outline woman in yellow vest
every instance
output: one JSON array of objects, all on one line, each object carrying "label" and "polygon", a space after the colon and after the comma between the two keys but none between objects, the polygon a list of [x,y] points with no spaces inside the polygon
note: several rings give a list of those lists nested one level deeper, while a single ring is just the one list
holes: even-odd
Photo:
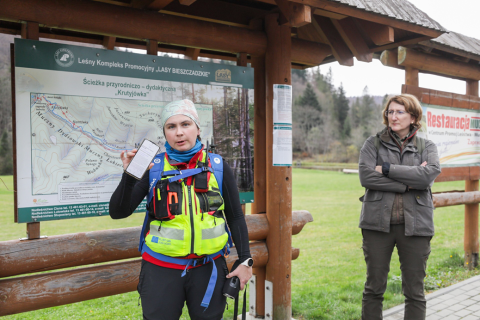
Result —
[{"label": "woman in yellow vest", "polygon": [[[248,232],[245,220],[240,204],[236,182],[232,170],[220,156],[206,153],[200,139],[200,127],[198,115],[193,102],[186,100],[170,102],[162,111],[161,122],[166,140],[166,153],[158,154],[150,166],[150,171],[140,181],[124,173],[119,185],[113,194],[110,203],[110,214],[113,219],[128,218],[146,196],[148,201],[146,218],[141,236],[140,249],[143,258],[138,287],[142,305],[144,319],[176,320],[180,318],[183,307],[186,302],[191,319],[222,319],[226,299],[222,292],[223,286],[227,278],[238,276],[242,289],[251,276],[253,263],[249,249]],[[225,223],[227,223],[237,250],[240,265],[229,274],[225,259],[229,237]],[[121,157],[125,169],[131,161],[137,150],[122,152]],[[216,164],[217,170],[213,170]]]}]

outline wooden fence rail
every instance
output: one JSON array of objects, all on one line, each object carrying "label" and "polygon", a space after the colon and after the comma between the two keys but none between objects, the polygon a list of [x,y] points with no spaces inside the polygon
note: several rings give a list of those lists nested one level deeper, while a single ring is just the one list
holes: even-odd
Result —
[{"label": "wooden fence rail", "polygon": [[[88,300],[132,291],[136,290],[141,263],[141,259],[135,259],[115,263],[44,273],[28,276],[17,277],[0,280],[0,316],[13,314]],[[258,241],[250,243],[250,250],[256,266],[261,267],[265,266],[268,260],[268,251],[265,241]],[[226,262],[230,268],[238,257],[235,248],[234,247]],[[300,249],[292,248],[292,260],[298,258]]]},{"label": "wooden fence rail", "polygon": [[461,192],[441,193],[433,195],[433,199],[434,207],[438,208],[439,207],[453,206],[458,205],[473,204],[480,203],[480,191],[474,191],[472,192]]},{"label": "wooden fence rail", "polygon": [[[24,312],[82,301],[132,291],[136,289],[142,259],[135,259],[119,262],[37,274],[25,276],[17,276],[23,274],[85,265],[139,257],[138,246],[140,227],[127,228],[63,235],[28,241],[15,240],[0,242],[0,278],[13,277],[0,280],[0,316]],[[269,225],[265,214],[247,215],[246,220],[249,231],[250,249],[256,267],[263,267],[268,263],[269,255],[265,239],[268,235]],[[292,234],[298,234],[307,222],[314,221],[309,211],[293,211],[292,216]],[[238,258],[236,249],[232,248],[231,253],[226,260],[230,268]],[[299,249],[292,248],[291,260],[299,257]]]},{"label": "wooden fence rail", "polygon": [[[139,257],[138,244],[141,227],[126,228],[53,236],[33,241],[26,241],[16,240],[0,242],[0,278],[23,274],[64,268],[118,260]],[[268,222],[265,214],[246,215],[246,220],[249,231],[249,237],[250,241],[266,239],[268,232]],[[292,235],[298,234],[306,223],[313,221],[311,214],[307,211],[293,211],[292,216]]]}]

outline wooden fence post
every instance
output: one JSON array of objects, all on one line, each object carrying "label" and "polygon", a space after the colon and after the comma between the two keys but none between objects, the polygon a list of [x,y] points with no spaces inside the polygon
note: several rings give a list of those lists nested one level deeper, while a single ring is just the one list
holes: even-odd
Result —
[{"label": "wooden fence post", "polygon": [[[21,25],[21,35],[23,39],[39,40],[39,23],[35,22],[27,22]],[[40,222],[32,222],[26,224],[26,229],[27,239],[31,240],[32,239],[40,239]],[[16,192],[18,192],[15,181],[15,207],[17,202],[16,196]],[[16,161],[14,161],[15,165],[14,170],[14,175],[16,175]],[[14,127],[14,135],[16,135],[15,129]],[[16,146],[14,146],[15,150],[16,154]],[[15,108],[15,105],[12,107]],[[16,179],[13,180],[16,181]]]},{"label": "wooden fence post", "polygon": [[266,85],[266,166],[267,178],[266,182],[267,192],[266,213],[269,224],[269,233],[266,240],[269,253],[269,260],[266,267],[266,280],[271,281],[273,285],[272,314],[266,314],[264,319],[290,320],[292,312],[291,303],[291,263],[292,217],[291,212],[292,196],[291,167],[273,166],[273,90],[274,84],[291,84],[291,27],[278,24],[278,14],[270,14],[265,17],[265,26],[267,37],[267,46],[265,63]]},{"label": "wooden fence post", "polygon": [[419,86],[419,70],[411,67],[406,66],[408,67],[405,67],[405,84],[408,85]]},{"label": "wooden fence post", "polygon": [[[237,66],[247,67],[248,63],[248,58],[247,53],[242,52],[237,54]],[[240,127],[245,127],[247,131],[249,127],[249,125],[244,123],[246,121],[246,117],[242,116],[240,116]],[[245,216],[246,213],[246,204],[244,203],[242,204],[241,205],[242,211]],[[246,145],[249,146],[249,141],[246,141]],[[244,102],[248,106],[248,101]],[[241,139],[245,139],[245,137],[240,137]],[[243,147],[243,144],[239,143],[241,144],[239,145]],[[241,161],[245,161],[245,159],[241,159]],[[243,107],[238,108],[241,110]],[[248,111],[248,107],[247,108],[247,113]],[[243,101],[244,97],[242,97]]]},{"label": "wooden fence post", "polygon": [[[251,206],[251,214],[266,214],[266,132],[266,104],[265,81],[265,56],[252,56],[252,65],[254,69],[254,105],[255,107],[254,114],[254,202]],[[256,277],[256,289],[255,316],[265,317],[265,285],[266,267],[255,267],[254,264],[253,273]]]},{"label": "wooden fence post", "polygon": [[[471,270],[478,265],[479,253],[479,237],[478,239],[479,231],[478,221],[479,215],[479,203],[474,204],[465,204],[464,233],[464,238],[465,266]],[[478,81],[472,80],[467,80],[466,93],[468,95],[479,96],[479,85]],[[465,183],[465,191],[479,191],[479,180],[467,180]]]}]

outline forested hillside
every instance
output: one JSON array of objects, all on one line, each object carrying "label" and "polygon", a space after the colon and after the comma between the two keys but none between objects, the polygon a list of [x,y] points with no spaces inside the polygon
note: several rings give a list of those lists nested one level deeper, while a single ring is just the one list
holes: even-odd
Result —
[{"label": "forested hillside", "polygon": [[325,73],[320,72],[320,68],[313,68],[309,70],[292,70],[292,82],[294,94],[293,111],[293,149],[295,158],[315,158],[319,161],[334,162],[358,162],[358,153],[366,138],[383,128],[381,111],[386,97],[378,97],[370,96],[366,86],[361,97],[353,97],[347,98],[343,87],[336,88],[333,84],[333,76],[330,69]]},{"label": "forested hillside", "polygon": [[12,132],[12,110],[10,68],[10,45],[13,41],[13,36],[2,34],[0,34],[0,136],[0,175],[13,174]]}]

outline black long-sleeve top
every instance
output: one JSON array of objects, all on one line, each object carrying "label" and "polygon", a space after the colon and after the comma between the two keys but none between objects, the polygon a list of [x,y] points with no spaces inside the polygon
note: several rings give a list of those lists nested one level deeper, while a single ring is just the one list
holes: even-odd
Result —
[{"label": "black long-sleeve top", "polygon": [[[223,185],[222,183],[223,196],[225,204],[224,213],[235,244],[240,263],[251,257],[249,248],[248,231],[244,216],[241,208],[238,190],[233,173],[229,165],[223,160]],[[139,205],[148,193],[149,185],[149,176],[147,172],[141,180],[137,180],[124,172],[119,185],[112,195],[109,206],[109,210],[110,216],[114,219],[121,219],[130,216]]]}]

